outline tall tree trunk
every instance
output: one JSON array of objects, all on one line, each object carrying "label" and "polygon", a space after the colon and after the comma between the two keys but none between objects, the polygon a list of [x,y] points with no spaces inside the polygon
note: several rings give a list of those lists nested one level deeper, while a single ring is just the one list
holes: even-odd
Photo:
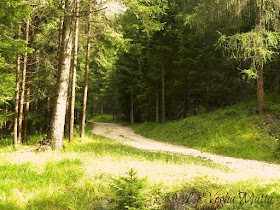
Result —
[{"label": "tall tree trunk", "polygon": [[[21,143],[22,129],[23,109],[24,107],[25,86],[26,78],[27,62],[28,58],[28,54],[26,51],[24,55],[24,60],[22,74],[21,94],[20,97],[19,114],[18,131],[18,137],[17,139],[19,145]],[[29,39],[29,24],[30,22],[28,18],[26,25],[26,32],[25,39],[28,43]],[[26,49],[27,51],[27,47],[26,45]]]},{"label": "tall tree trunk", "polygon": [[68,5],[66,5],[66,14],[64,18],[64,23],[62,37],[62,48],[61,52],[60,59],[58,74],[58,79],[56,88],[56,92],[54,104],[53,115],[51,125],[50,134],[50,138],[52,142],[53,148],[60,151],[63,147],[63,143],[64,131],[65,121],[66,105],[69,82],[70,68],[71,63],[72,41],[72,37],[73,31],[72,33],[73,18],[74,0],[70,0]]},{"label": "tall tree trunk", "polygon": [[134,96],[132,91],[131,90],[130,101],[130,123],[133,124],[134,124]]},{"label": "tall tree trunk", "polygon": [[265,106],[265,94],[264,89],[263,72],[263,67],[262,65],[258,65],[257,68],[257,76],[258,74],[257,83],[257,89],[258,105],[258,111],[260,114],[264,112]]},{"label": "tall tree trunk", "polygon": [[[256,63],[257,77],[258,75],[257,82],[257,88],[258,106],[258,110],[259,114],[263,113],[265,108],[265,94],[264,90],[263,71],[263,65],[262,61],[257,61]],[[262,12],[263,4],[263,0],[259,0],[257,1],[256,2],[256,19],[257,29],[261,34],[263,27]]]},{"label": "tall tree trunk", "polygon": [[92,13],[91,15],[92,0],[89,0],[89,9],[88,26],[88,31],[87,48],[86,65],[85,73],[84,90],[83,102],[82,113],[81,131],[81,141],[85,140],[84,139],[85,129],[86,111],[87,96],[88,88],[88,83],[89,67],[90,57],[90,53],[91,29],[91,19]]},{"label": "tall tree trunk", "polygon": [[24,118],[23,129],[24,127],[23,138],[23,143],[27,143],[28,126],[29,115],[30,103],[30,87],[31,83],[30,82],[32,81],[28,81],[27,83],[26,96],[25,95],[26,100],[25,105]]},{"label": "tall tree trunk", "polygon": [[78,110],[76,110],[76,120],[80,125],[81,120],[80,122],[80,111]]},{"label": "tall tree trunk", "polygon": [[165,110],[165,72],[164,65],[162,62],[162,79],[161,77],[162,81],[162,124],[165,124],[166,119]]},{"label": "tall tree trunk", "polygon": [[[69,142],[73,142],[74,136],[74,128],[75,110],[75,99],[76,81],[77,62],[78,50],[78,46],[79,24],[79,20],[77,17],[75,20],[75,35],[73,51],[73,57],[72,76],[72,83],[71,96],[70,115],[70,119],[69,138]],[[75,12],[76,10],[76,15],[79,16],[79,0],[76,0],[76,7]]]},{"label": "tall tree trunk", "polygon": [[[61,56],[63,49],[63,40],[64,22],[64,15],[61,15],[60,18],[59,31],[58,38],[57,59],[57,66],[56,79],[56,83],[58,84],[60,74],[61,76],[62,61],[61,63],[62,54]],[[49,113],[50,115],[49,122],[48,127],[49,125],[49,131],[47,134],[47,139],[51,139],[52,138],[51,135],[52,135],[51,133],[52,131],[51,130],[54,111],[52,110],[51,109]],[[65,0],[61,0],[62,8],[64,11],[65,9],[66,4]],[[56,100],[55,98],[54,100]],[[49,98],[48,99],[49,101]],[[51,98],[50,99],[51,101]]]},{"label": "tall tree trunk", "polygon": [[[25,106],[24,115],[23,130],[24,128],[23,137],[23,142],[26,143],[27,143],[28,127],[29,116],[30,104],[30,97],[31,85],[32,77],[33,71],[32,73],[33,59],[33,55],[29,54],[29,60],[27,68],[26,77],[26,87]],[[35,30],[34,32],[34,27],[31,28],[30,47],[33,48],[34,48],[34,36]],[[34,23],[34,21],[31,22]]]},{"label": "tall tree trunk", "polygon": [[[58,41],[57,58],[57,73],[56,78],[58,82],[59,78],[60,73],[61,75],[60,70],[61,72],[60,63],[61,55],[63,48],[63,36],[64,20],[64,15],[61,15],[60,20],[59,28]],[[65,9],[66,4],[65,6],[65,0],[61,0],[62,5],[62,9]],[[72,1],[74,0],[70,0]]]},{"label": "tall tree trunk", "polygon": [[156,123],[159,123],[159,94],[158,87],[157,85],[156,94]]},{"label": "tall tree trunk", "polygon": [[70,121],[69,116],[69,106],[70,102],[69,104],[70,97],[69,99],[70,91],[70,80],[71,68],[70,66],[70,71],[68,84],[69,84],[67,95],[66,106],[65,120],[64,135],[64,136],[68,136],[69,132]]},{"label": "tall tree trunk", "polygon": [[47,124],[49,130],[51,126],[51,98],[49,95],[47,98]]}]

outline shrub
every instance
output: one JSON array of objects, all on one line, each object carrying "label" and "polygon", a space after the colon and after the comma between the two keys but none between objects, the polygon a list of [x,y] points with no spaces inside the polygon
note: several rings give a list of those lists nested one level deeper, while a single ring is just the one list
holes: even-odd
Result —
[{"label": "shrub", "polygon": [[127,176],[120,177],[119,179],[113,179],[113,185],[111,185],[112,189],[115,194],[116,198],[115,199],[116,209],[126,209],[131,210],[142,209],[145,207],[146,199],[144,195],[143,191],[145,187],[145,180],[137,177],[137,172],[132,168],[128,173],[127,171]]}]

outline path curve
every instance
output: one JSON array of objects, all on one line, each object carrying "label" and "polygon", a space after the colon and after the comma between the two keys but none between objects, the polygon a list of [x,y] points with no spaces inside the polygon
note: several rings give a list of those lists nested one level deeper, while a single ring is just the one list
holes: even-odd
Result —
[{"label": "path curve", "polygon": [[137,134],[129,127],[116,124],[108,123],[94,123],[94,127],[92,131],[94,134],[104,136],[118,141],[125,144],[136,148],[148,150],[153,151],[162,151],[194,156],[195,157],[201,157],[209,159],[215,163],[222,165],[234,170],[238,170],[240,172],[245,175],[246,174],[252,177],[265,178],[280,178],[280,165],[274,164],[270,164],[258,161],[235,158],[212,154],[189,148],[182,146],[174,145],[169,143],[157,141],[147,138]]}]

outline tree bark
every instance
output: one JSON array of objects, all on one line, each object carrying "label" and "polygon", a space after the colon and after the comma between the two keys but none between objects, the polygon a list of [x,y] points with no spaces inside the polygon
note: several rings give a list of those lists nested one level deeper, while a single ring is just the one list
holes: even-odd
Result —
[{"label": "tree bark", "polygon": [[92,15],[91,10],[92,4],[92,0],[89,0],[89,9],[88,26],[88,31],[87,48],[86,65],[85,73],[84,90],[83,102],[82,113],[81,131],[81,141],[85,140],[84,139],[85,129],[86,111],[87,96],[88,88],[88,83],[89,67],[90,57],[90,53],[91,29],[91,17]]},{"label": "tree bark", "polygon": [[[257,88],[258,106],[258,110],[259,114],[263,113],[265,109],[265,94],[264,90],[263,71],[263,65],[262,61],[258,61],[259,62],[256,62],[257,77],[258,75],[257,82]],[[262,17],[262,12],[263,0],[259,0],[257,1],[256,2],[256,14],[257,12],[256,19],[257,29],[260,34],[262,31],[263,26]]]},{"label": "tree bark", "polygon": [[[61,71],[60,64],[62,62],[60,62],[63,45],[63,34],[64,20],[64,16],[62,15],[61,14],[59,28],[58,41],[57,58],[57,74],[56,78],[58,82],[59,78],[60,72]],[[62,5],[62,9],[65,9],[65,0],[61,0]]]},{"label": "tree bark", "polygon": [[131,98],[130,103],[130,123],[133,124],[134,124],[134,98],[133,93],[131,90],[130,100]]},{"label": "tree bark", "polygon": [[[78,44],[79,26],[79,22],[78,18],[76,18],[75,21],[75,35],[73,51],[73,57],[72,76],[72,83],[71,96],[70,115],[69,142],[73,142],[74,136],[74,127],[75,109],[75,96],[76,80],[77,62],[78,48]],[[76,0],[76,9],[75,9],[77,17],[79,15],[79,0]]]},{"label": "tree bark", "polygon": [[[23,109],[24,107],[25,87],[26,79],[27,61],[28,59],[28,54],[26,51],[24,54],[24,58],[22,74],[21,94],[20,97],[19,114],[18,131],[18,137],[17,139],[19,145],[21,143],[22,129]],[[28,18],[26,25],[26,32],[25,39],[28,43],[29,39],[29,24],[30,22]],[[27,47],[26,45],[26,49],[27,51]]]},{"label": "tree bark", "polygon": [[[31,54],[29,54],[29,60],[27,68],[26,77],[26,89],[25,104],[24,119],[23,126],[24,130],[23,135],[23,141],[26,145],[27,142],[28,128],[29,115],[30,105],[30,97],[31,85],[32,77],[33,55]],[[30,47],[33,48],[34,48],[34,27],[31,28]],[[32,23],[34,22],[33,20]]]},{"label": "tree bark", "polygon": [[156,94],[156,123],[159,123],[159,94],[158,87],[157,85]]},{"label": "tree bark", "polygon": [[257,89],[258,105],[258,110],[259,114],[263,113],[265,109],[265,94],[264,89],[263,72],[263,67],[262,65],[258,65],[257,68],[257,76],[258,74],[257,83]]},{"label": "tree bark", "polygon": [[17,57],[16,72],[16,83],[15,100],[15,104],[14,125],[14,143],[13,141],[15,149],[17,146],[18,148],[18,138],[17,140],[18,134],[18,123],[19,105],[19,100],[20,82],[20,56]]},{"label": "tree bark", "polygon": [[26,100],[25,105],[24,118],[23,129],[24,127],[23,138],[23,143],[27,144],[25,143],[27,143],[28,125],[29,116],[30,102],[30,87],[31,83],[30,82],[32,81],[28,81],[27,83],[26,96],[25,95]]},{"label": "tree bark", "polygon": [[70,131],[70,126],[69,111],[69,106],[70,102],[69,104],[70,97],[69,99],[70,91],[69,93],[70,89],[70,82],[71,66],[70,68],[69,78],[68,85],[69,85],[68,88],[67,96],[66,105],[65,120],[64,134],[65,138],[66,136],[70,137],[68,135]]},{"label": "tree bark", "polygon": [[[58,36],[57,59],[57,64],[56,81],[57,85],[60,78],[59,77],[61,74],[62,62],[61,60],[62,56],[61,54],[63,50],[63,40],[64,22],[64,15],[61,15],[60,17],[59,32]],[[49,131],[47,134],[47,139],[51,139],[52,137],[51,131],[54,111],[52,110],[50,110],[49,113],[49,121],[48,123]],[[65,0],[61,0],[62,8],[64,10],[65,10],[66,4]],[[50,100],[52,99],[48,97],[48,100]],[[56,97],[57,96],[53,97],[56,98]],[[56,100],[55,98],[54,100]]]},{"label": "tree bark", "polygon": [[63,147],[63,143],[64,131],[65,121],[66,105],[69,82],[70,68],[71,63],[72,43],[72,37],[73,31],[72,33],[73,18],[74,0],[70,0],[68,5],[66,5],[66,14],[64,18],[64,23],[62,37],[62,48],[61,52],[60,57],[59,69],[57,78],[58,78],[54,103],[53,117],[52,118],[50,133],[50,140],[51,138],[53,148],[60,151]]},{"label": "tree bark", "polygon": [[51,98],[49,95],[47,98],[47,124],[49,130],[51,126]]},{"label": "tree bark", "polygon": [[165,109],[165,72],[164,65],[162,62],[162,124],[165,124],[166,120]]}]

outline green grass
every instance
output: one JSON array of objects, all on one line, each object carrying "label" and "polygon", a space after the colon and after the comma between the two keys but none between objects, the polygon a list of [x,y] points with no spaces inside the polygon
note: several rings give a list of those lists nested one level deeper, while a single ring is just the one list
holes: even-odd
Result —
[{"label": "green grass", "polygon": [[279,118],[280,110],[280,96],[277,94],[272,94],[268,96],[267,109],[267,113],[260,115],[256,115],[256,101],[252,101],[244,102],[208,113],[190,117],[181,120],[171,121],[164,124],[149,123],[130,125],[136,132],[144,136],[158,140],[169,142],[194,148],[207,152],[240,158],[279,163],[279,155],[275,155],[279,146],[278,140],[280,136],[280,122]]},{"label": "green grass", "polygon": [[[138,180],[144,180],[139,198],[132,198],[137,201],[145,202],[143,209],[170,209],[176,197],[176,193],[186,194],[194,192],[201,197],[201,201],[190,205],[194,207],[220,205],[211,203],[209,193],[215,194],[219,192],[220,197],[228,192],[233,196],[238,194],[240,190],[260,196],[264,194],[271,195],[275,197],[272,203],[252,204],[248,203],[241,206],[237,204],[230,204],[231,209],[264,209],[280,207],[280,198],[279,200],[280,184],[279,180],[269,181],[255,180],[232,182],[226,177],[233,177],[235,173],[209,161],[199,158],[167,153],[145,151],[126,146],[109,139],[91,134],[92,125],[86,125],[86,137],[84,142],[79,142],[78,131],[76,134],[74,143],[70,144],[65,140],[66,149],[60,152],[52,151],[39,152],[35,153],[21,151],[27,147],[22,145],[18,151],[8,151],[4,146],[0,147],[0,209],[103,209],[117,209],[118,202],[124,201],[124,197],[117,197],[121,194],[116,192],[116,180],[122,180],[121,185],[124,193],[130,189],[134,190],[138,183],[126,183],[126,173],[133,168],[137,173]],[[40,141],[42,136],[34,136],[32,141]],[[220,178],[213,174],[219,173]],[[9,138],[5,142],[10,142]]]},{"label": "green grass", "polygon": [[91,122],[95,122],[110,123],[124,124],[128,124],[128,123],[120,121],[121,120],[113,119],[113,116],[108,114],[104,114],[102,118],[100,115],[97,115],[89,118],[89,121]]},{"label": "green grass", "polygon": [[[0,153],[6,152],[10,152],[18,150],[13,147],[13,137],[10,135],[0,135]],[[20,145],[19,149],[25,149],[29,147],[31,145],[33,145],[42,140],[46,137],[46,134],[33,134],[28,136],[28,141],[27,145]]]}]

